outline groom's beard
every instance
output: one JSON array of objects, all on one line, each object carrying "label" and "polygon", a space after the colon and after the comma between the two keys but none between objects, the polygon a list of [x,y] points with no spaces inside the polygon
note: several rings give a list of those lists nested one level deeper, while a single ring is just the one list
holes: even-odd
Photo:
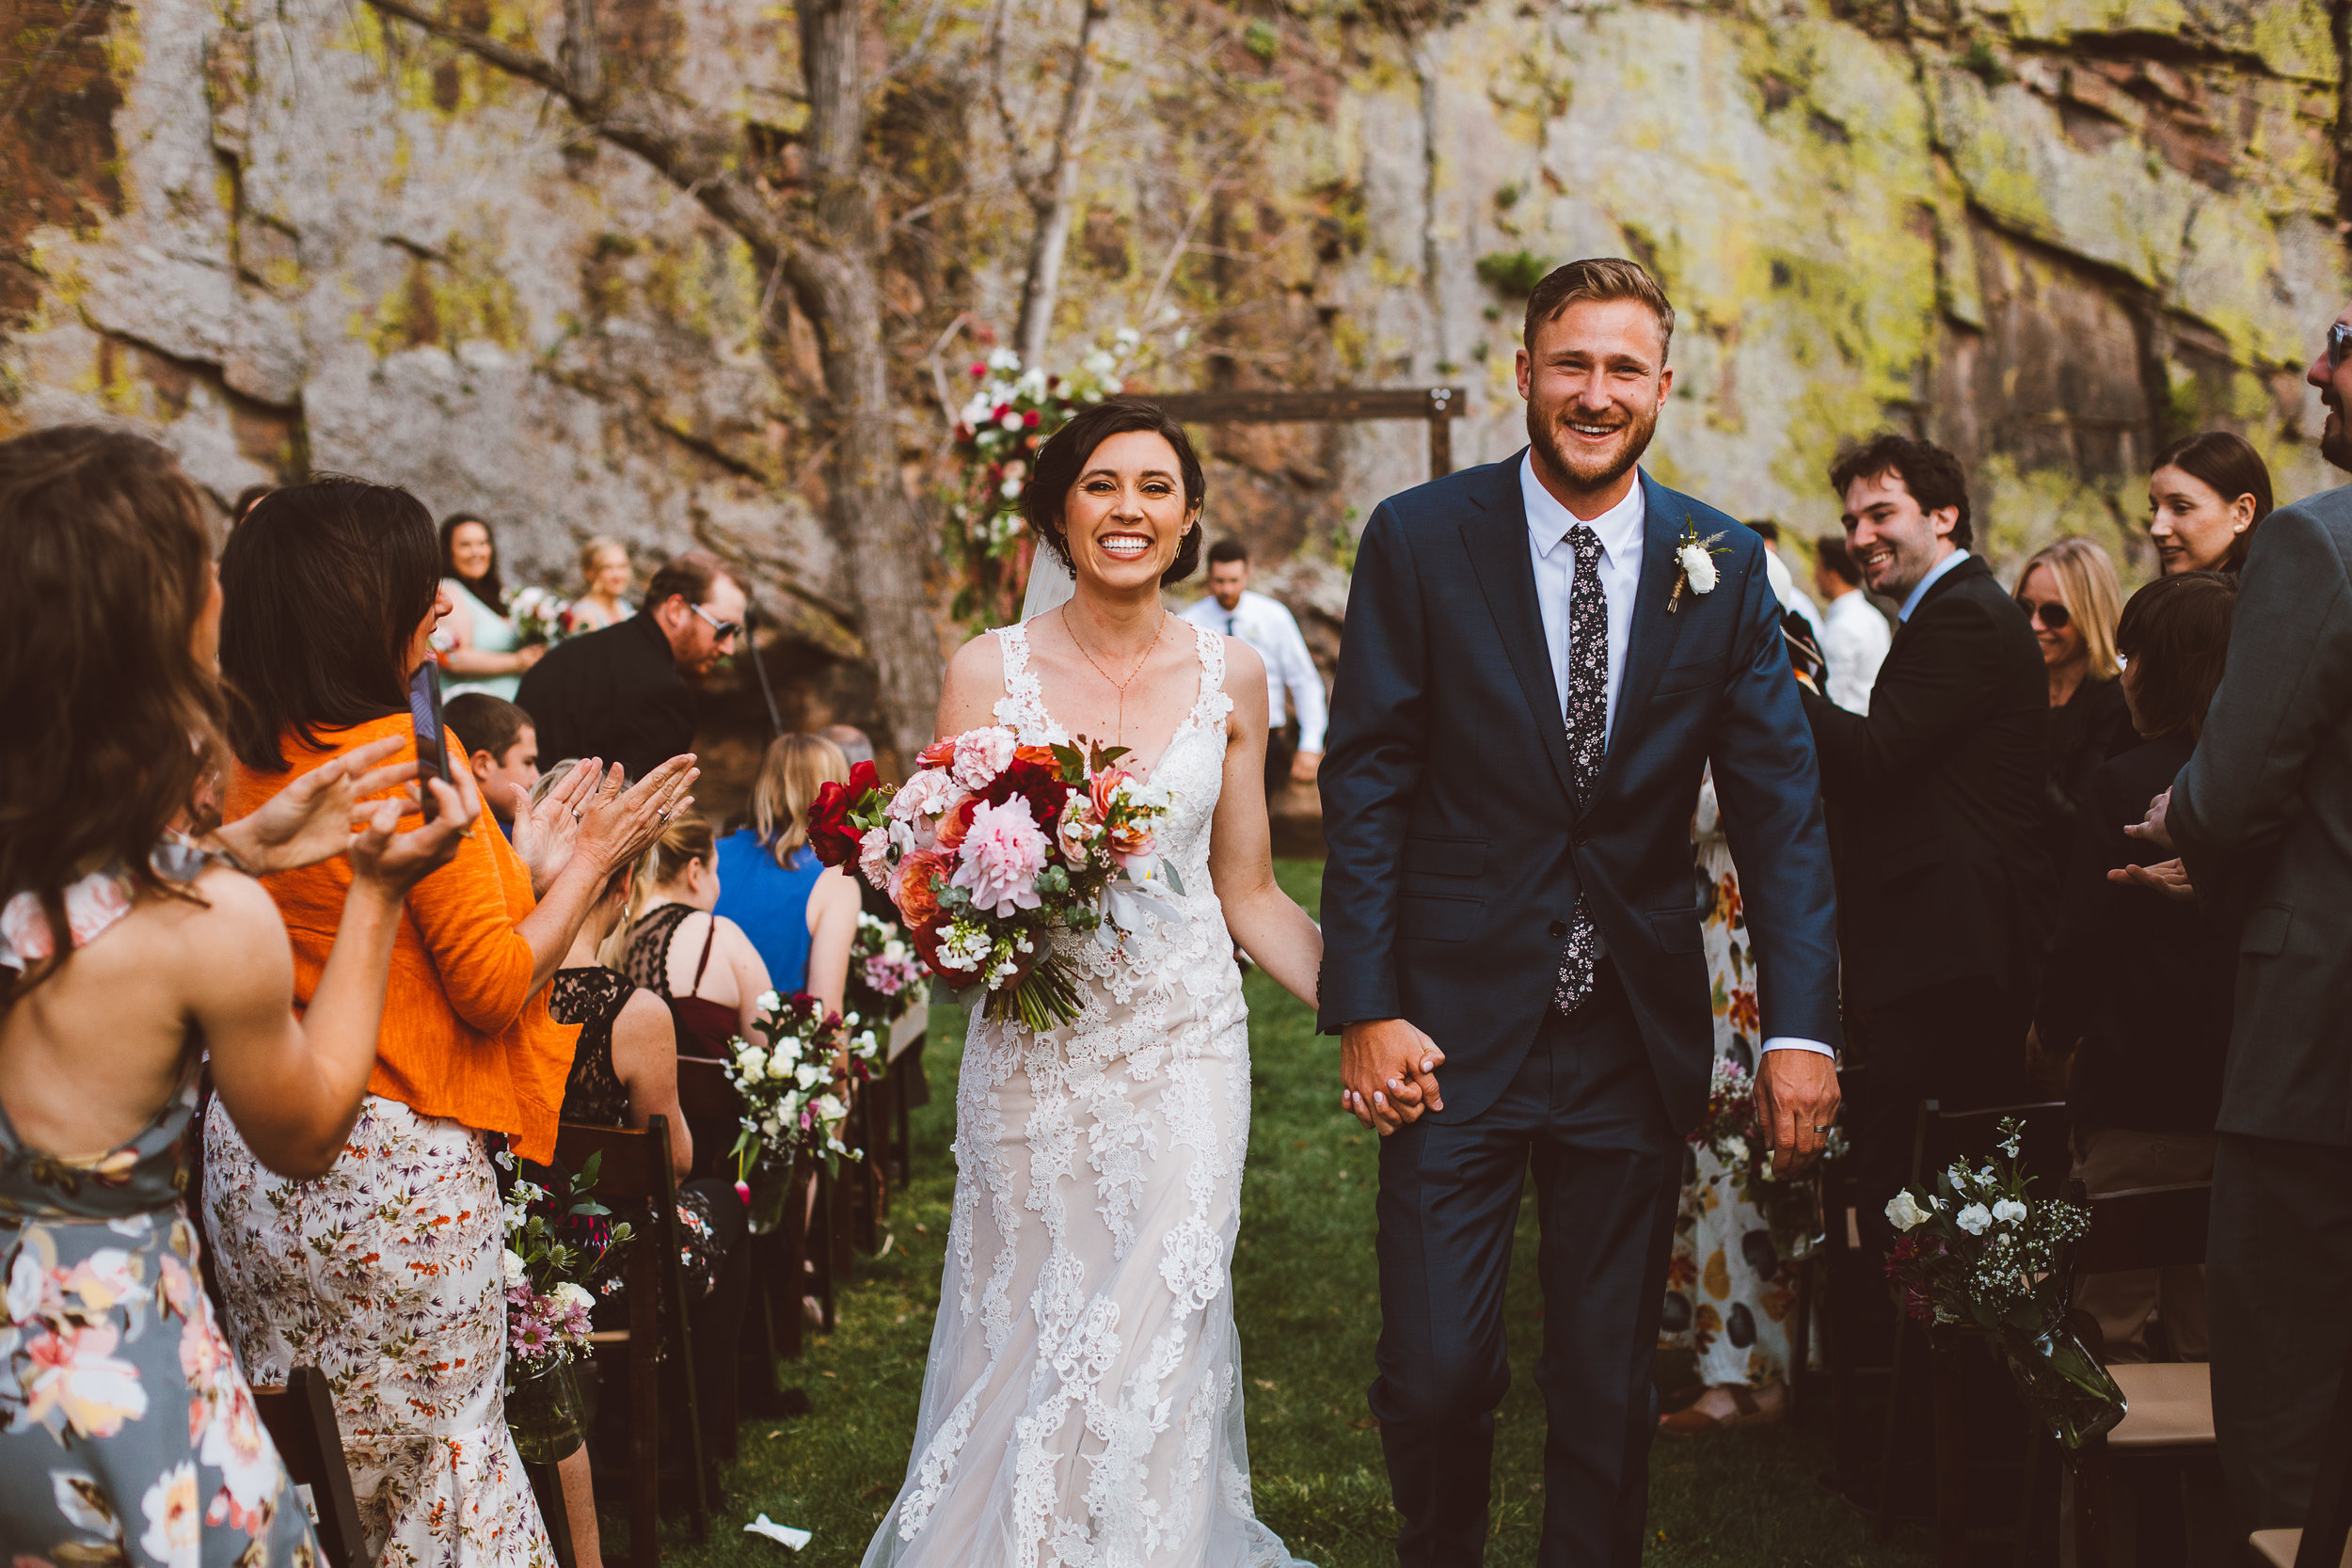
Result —
[{"label": "groom's beard", "polygon": [[1614,404],[1601,421],[1578,420],[1581,422],[1625,421],[1618,442],[1597,451],[1561,429],[1562,424],[1581,413],[1574,405],[1546,411],[1531,402],[1528,406],[1527,428],[1531,444],[1549,456],[1578,488],[1588,491],[1606,489],[1636,466],[1652,439],[1661,410],[1655,404],[1644,411]]}]

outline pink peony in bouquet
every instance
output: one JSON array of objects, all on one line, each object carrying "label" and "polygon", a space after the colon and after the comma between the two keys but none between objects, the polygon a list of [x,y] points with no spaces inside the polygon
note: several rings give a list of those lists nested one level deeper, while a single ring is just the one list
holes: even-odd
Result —
[{"label": "pink peony in bouquet", "polygon": [[896,789],[883,787],[870,763],[858,765],[847,785],[827,784],[811,808],[810,843],[825,864],[855,863],[869,881],[891,896],[904,920],[909,939],[931,970],[955,987],[985,989],[987,1017],[1013,1017],[1039,1032],[1075,1020],[1081,1007],[1070,970],[1050,945],[1056,931],[1098,932],[1116,941],[1115,895],[1148,909],[1158,889],[1184,894],[1180,879],[1156,850],[1156,835],[1171,805],[1169,794],[1120,766],[1124,748],[1022,746],[1009,729],[989,726],[938,740],[918,755],[921,770]]}]

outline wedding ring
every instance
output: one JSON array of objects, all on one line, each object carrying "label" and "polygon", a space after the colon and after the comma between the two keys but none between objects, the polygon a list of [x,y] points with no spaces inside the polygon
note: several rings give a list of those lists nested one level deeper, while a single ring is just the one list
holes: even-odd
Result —
[{"label": "wedding ring", "polygon": [[571,813],[577,824],[582,820],[582,815],[579,808],[573,806]]},{"label": "wedding ring", "polygon": [[1815,1125],[1811,1130],[1817,1132],[1825,1132],[1832,1130],[1832,1127],[1827,1125]]}]

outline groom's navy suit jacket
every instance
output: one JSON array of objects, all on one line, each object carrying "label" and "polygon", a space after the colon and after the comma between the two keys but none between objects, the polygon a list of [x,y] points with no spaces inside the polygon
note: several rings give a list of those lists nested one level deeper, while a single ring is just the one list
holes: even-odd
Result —
[{"label": "groom's navy suit jacket", "polygon": [[[1592,800],[1581,809],[1574,794],[1564,712],[1538,606],[1518,458],[1450,475],[1384,501],[1364,531],[1354,573],[1320,784],[1327,842],[1319,1027],[1401,1016],[1426,1031],[1444,1052],[1442,1123],[1475,1117],[1509,1085],[1550,1004],[1566,925],[1581,889],[1628,994],[1671,1117],[1687,1128],[1703,1116],[1714,1051],[1710,987],[1700,938],[1711,894],[1696,878],[1690,829],[1705,765],[1711,761],[1759,978],[1762,1034],[1839,1044],[1833,880],[1812,739],[1782,641],[1780,608],[1767,581],[1760,539],[1728,517],[1643,475],[1646,512],[1639,587],[1603,768]],[[1690,530],[1717,542],[1718,586],[1667,612],[1678,543]]]}]

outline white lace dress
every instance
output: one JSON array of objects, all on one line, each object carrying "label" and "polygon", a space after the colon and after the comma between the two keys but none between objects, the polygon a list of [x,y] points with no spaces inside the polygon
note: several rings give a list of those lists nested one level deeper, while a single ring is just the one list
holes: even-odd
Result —
[{"label": "white lace dress", "polygon": [[[1084,1012],[1075,1022],[1044,1034],[974,1016],[961,1064],[954,1149],[959,1172],[938,1313],[908,1478],[865,1555],[866,1568],[995,1568],[1291,1565],[1294,1560],[1253,1513],[1245,1444],[1239,1359],[1230,1280],[1250,1110],[1247,1016],[1232,943],[1208,872],[1209,837],[1226,752],[1223,640],[1195,626],[1201,670],[1198,698],[1152,772],[1175,798],[1159,847],[1183,879],[1182,919],[1145,926],[1116,958],[1089,936],[1058,943],[1081,978]],[[1023,627],[999,630],[1008,692],[995,714],[1027,744],[1069,741],[1045,710]]]}]

